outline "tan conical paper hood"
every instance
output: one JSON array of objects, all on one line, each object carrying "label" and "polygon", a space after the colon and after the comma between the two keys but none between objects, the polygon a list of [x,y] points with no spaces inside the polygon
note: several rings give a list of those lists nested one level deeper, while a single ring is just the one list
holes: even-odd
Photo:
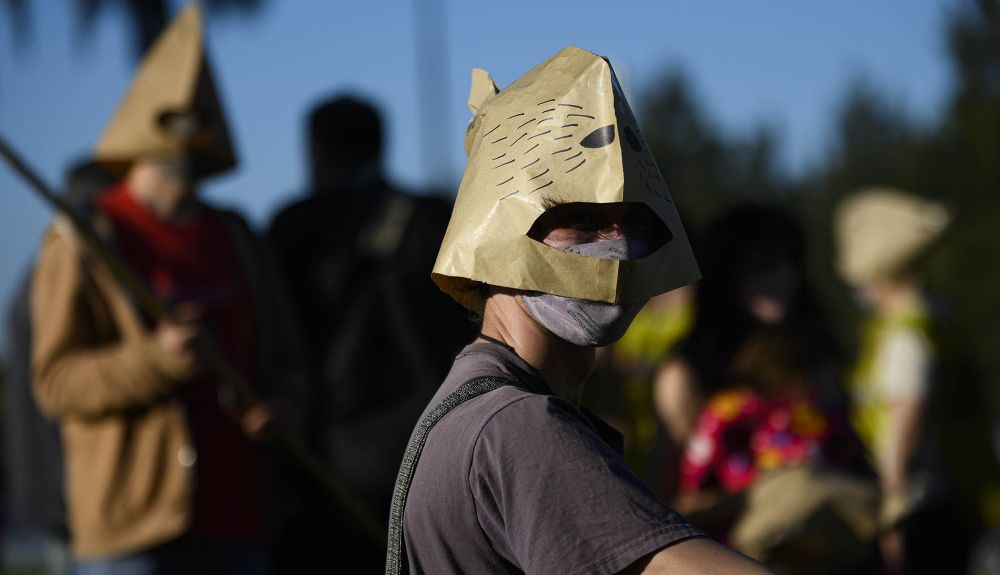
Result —
[{"label": "tan conical paper hood", "polygon": [[842,202],[836,213],[834,225],[838,246],[838,270],[844,280],[853,285],[860,285],[877,278],[889,277],[899,272],[941,235],[948,225],[950,218],[944,206],[891,188],[867,188],[856,193]]},{"label": "tan conical paper hood", "polygon": [[236,161],[224,115],[213,80],[203,41],[203,16],[198,4],[189,4],[174,20],[148,52],[130,88],[104,132],[93,155],[96,162],[124,166],[140,157],[176,153],[181,143],[162,129],[161,123],[166,113],[195,111],[205,124],[189,145],[197,160],[199,175],[205,176],[231,169]]},{"label": "tan conical paper hood", "polygon": [[[433,271],[434,282],[470,310],[482,309],[481,284],[485,284],[611,303],[635,303],[695,281],[701,277],[673,201],[607,60],[578,48],[568,46],[498,93],[490,76],[481,70],[474,71],[469,105],[474,114],[466,138],[468,161],[451,219]],[[671,232],[673,238],[654,253],[636,262],[599,259],[568,253],[527,237],[534,220],[552,205],[572,202],[597,203],[637,202],[649,206]]]}]

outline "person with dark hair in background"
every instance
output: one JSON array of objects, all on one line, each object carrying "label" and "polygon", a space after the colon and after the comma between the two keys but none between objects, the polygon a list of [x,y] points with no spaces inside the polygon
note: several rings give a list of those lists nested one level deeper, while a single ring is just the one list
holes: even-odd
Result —
[{"label": "person with dark hair in background", "polygon": [[[296,307],[313,384],[313,411],[307,416],[313,447],[358,504],[384,526],[397,469],[411,427],[447,369],[455,352],[474,335],[470,321],[435,287],[428,277],[452,207],[444,200],[402,192],[386,181],[382,167],[383,130],[378,111],[371,105],[351,96],[339,96],[321,103],[309,113],[307,125],[310,182],[307,197],[284,208],[272,221],[269,238]],[[360,573],[379,569],[384,562],[384,541],[371,541],[356,524],[356,518],[342,509],[319,507],[284,541],[292,546],[282,556],[292,570],[297,563],[308,568],[311,554],[350,554]]]},{"label": "person with dark hair in background", "polygon": [[698,525],[782,573],[824,574],[867,573],[872,566],[877,493],[871,471],[864,462],[862,445],[849,424],[844,404],[818,394],[813,379],[825,359],[811,343],[794,331],[780,326],[757,329],[740,347],[734,357],[731,374],[732,386],[709,396],[686,445],[680,468],[680,490],[675,507]]},{"label": "person with dark hair in background", "polygon": [[[840,352],[828,329],[822,310],[805,277],[804,235],[799,225],[786,211],[765,205],[747,204],[724,213],[706,232],[700,258],[705,276],[696,289],[694,325],[686,339],[679,343],[673,356],[662,365],[654,381],[654,397],[657,411],[675,450],[665,463],[670,469],[664,475],[667,481],[676,481],[677,462],[706,400],[713,394],[732,385],[733,360],[739,348],[761,327],[778,327],[794,333],[816,361],[811,380],[815,391],[831,398],[839,395]],[[676,485],[668,485],[665,490],[671,496]]]},{"label": "person with dark hair in background", "polygon": [[[183,10],[151,49],[97,147],[92,160],[118,172],[121,179],[97,198],[92,219],[95,232],[120,254],[123,263],[177,314],[172,319],[150,318],[137,307],[134,296],[85,245],[61,217],[55,220],[43,242],[31,290],[33,393],[42,411],[59,422],[63,440],[70,539],[77,573],[144,575],[163,573],[261,573],[265,568],[267,518],[262,498],[264,453],[257,441],[286,397],[295,359],[273,281],[262,246],[239,216],[211,208],[197,199],[197,181],[235,167],[235,157],[204,50],[201,9],[193,4]],[[267,397],[268,404],[246,401],[212,366],[222,361],[250,387]]]},{"label": "person with dark hair in background", "polygon": [[[47,574],[69,573],[68,530],[65,499],[63,491],[64,474],[62,445],[57,424],[42,415],[32,396],[31,341],[32,337],[30,295],[33,272],[29,269],[7,311],[7,340],[9,344],[4,398],[5,478],[10,522],[7,526],[8,532],[20,530],[37,532],[41,539],[41,558]],[[91,213],[96,196],[114,182],[112,173],[92,162],[84,161],[73,166],[66,175],[65,198],[86,217]]]}]

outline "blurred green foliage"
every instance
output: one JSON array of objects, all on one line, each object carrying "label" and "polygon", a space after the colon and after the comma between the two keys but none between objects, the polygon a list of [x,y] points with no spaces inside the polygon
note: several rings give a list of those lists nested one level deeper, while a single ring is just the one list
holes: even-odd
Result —
[{"label": "blurred green foliage", "polygon": [[[965,0],[950,13],[945,28],[955,84],[941,115],[930,122],[918,122],[885,96],[874,82],[861,77],[849,85],[834,116],[833,136],[823,157],[801,176],[791,177],[779,169],[777,132],[765,126],[748,136],[726,135],[712,125],[684,73],[671,70],[648,92],[642,107],[643,131],[670,186],[682,196],[683,217],[695,233],[729,206],[745,201],[764,201],[784,206],[800,217],[809,237],[810,275],[833,320],[832,328],[848,350],[856,345],[858,313],[847,289],[833,274],[834,249],[831,226],[833,209],[842,198],[860,188],[873,185],[893,186],[945,202],[953,213],[955,223],[917,269],[938,311],[939,370],[932,410],[943,453],[958,485],[981,508],[993,507],[982,495],[989,485],[1000,485],[991,429],[1000,407],[1000,0]],[[1000,523],[1000,513],[986,520]]]}]

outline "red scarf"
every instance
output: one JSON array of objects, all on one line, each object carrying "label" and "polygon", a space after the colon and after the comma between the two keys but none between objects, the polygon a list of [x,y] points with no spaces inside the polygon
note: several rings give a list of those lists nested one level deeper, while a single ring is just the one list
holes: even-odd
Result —
[{"label": "red scarf", "polygon": [[[113,222],[116,246],[134,271],[151,286],[159,297],[170,305],[195,304],[204,311],[205,324],[223,358],[249,382],[256,367],[257,338],[253,302],[239,255],[224,227],[223,217],[205,206],[189,221],[177,223],[163,221],[137,202],[124,183],[110,189],[99,198],[97,206]],[[242,434],[232,417],[220,407],[217,381],[211,378],[185,384],[181,392],[196,450],[194,516],[191,531],[192,536],[210,538],[260,539],[263,534],[263,524],[257,503],[257,446]]]}]

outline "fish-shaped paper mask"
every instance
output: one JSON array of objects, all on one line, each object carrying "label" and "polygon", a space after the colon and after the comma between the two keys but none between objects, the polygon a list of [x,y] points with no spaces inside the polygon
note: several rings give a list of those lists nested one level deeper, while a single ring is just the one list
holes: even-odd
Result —
[{"label": "fish-shaped paper mask", "polygon": [[[580,48],[567,47],[499,92],[486,72],[475,69],[468,107],[475,113],[466,135],[467,164],[450,223],[432,275],[439,286],[470,310],[482,308],[482,284],[616,303],[635,303],[694,281],[701,277],[672,199],[608,61]],[[665,225],[670,239],[645,258],[629,261],[599,259],[568,253],[527,237],[535,220],[549,208],[566,203],[604,204],[621,202],[642,204]]]}]

